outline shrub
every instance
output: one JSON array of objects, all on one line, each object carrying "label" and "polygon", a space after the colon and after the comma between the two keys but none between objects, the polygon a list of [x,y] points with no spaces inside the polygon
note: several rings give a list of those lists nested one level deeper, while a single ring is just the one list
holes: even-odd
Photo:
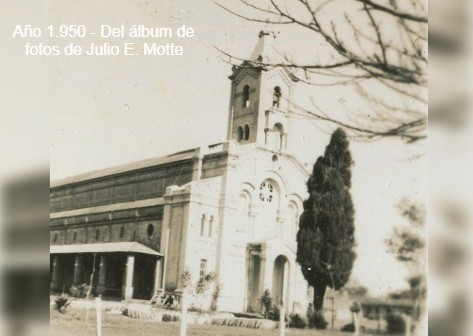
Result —
[{"label": "shrub", "polygon": [[164,314],[162,316],[162,322],[176,322],[180,320],[180,317],[176,315]]},{"label": "shrub", "polygon": [[267,318],[273,321],[279,321],[280,319],[280,309],[276,305],[272,305],[270,309],[269,310]]},{"label": "shrub", "polygon": [[69,290],[70,295],[75,298],[84,298],[86,297],[89,290],[89,287],[86,283],[79,285],[72,285]]},{"label": "shrub", "polygon": [[186,270],[182,272],[180,278],[182,286],[184,289],[188,289],[193,286],[192,285],[191,280],[192,276],[189,270],[187,268]]},{"label": "shrub", "polygon": [[203,312],[203,309],[196,307],[193,305],[187,309],[188,312],[192,312],[201,313]]},{"label": "shrub", "polygon": [[200,278],[199,279],[195,287],[196,293],[198,294],[202,294],[206,292],[210,286],[213,281],[215,280],[215,276],[214,273],[210,273]]},{"label": "shrub", "polygon": [[70,304],[68,298],[64,297],[57,297],[59,298],[55,299],[55,310],[56,310],[60,313],[65,313],[67,308]]},{"label": "shrub", "polygon": [[268,289],[266,289],[261,297],[261,301],[263,310],[263,315],[265,318],[269,318],[269,316],[272,306],[272,298]]},{"label": "shrub", "polygon": [[326,329],[328,322],[326,322],[324,317],[322,313],[320,312],[315,311],[314,313],[310,314],[308,314],[308,323],[310,328],[322,329]]},{"label": "shrub", "polygon": [[348,324],[344,325],[341,329],[342,332],[353,332],[351,333],[355,332],[355,327],[353,323]]},{"label": "shrub", "polygon": [[292,328],[296,328],[303,329],[307,327],[307,323],[306,319],[298,314],[293,314],[289,316],[289,327]]},{"label": "shrub", "polygon": [[220,289],[219,285],[216,285],[214,289],[214,291],[212,295],[211,307],[209,308],[213,311],[215,311],[217,308],[217,301],[219,296],[220,290]]},{"label": "shrub", "polygon": [[397,314],[388,314],[385,318],[385,319],[387,323],[387,331],[391,333],[401,333],[405,332],[406,328],[406,325],[404,320],[403,317]]},{"label": "shrub", "polygon": [[166,310],[173,311],[178,311],[179,309],[179,307],[175,306],[171,306],[168,305],[161,307]]}]

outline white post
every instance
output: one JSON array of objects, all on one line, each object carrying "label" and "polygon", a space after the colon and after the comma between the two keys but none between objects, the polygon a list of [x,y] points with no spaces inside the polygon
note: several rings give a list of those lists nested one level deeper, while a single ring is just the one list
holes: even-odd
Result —
[{"label": "white post", "polygon": [[59,259],[58,255],[55,255],[53,258],[53,266],[51,278],[50,288],[53,290],[58,290],[59,268]]},{"label": "white post", "polygon": [[126,270],[126,275],[125,288],[124,299],[128,301],[133,299],[133,283],[134,267],[135,257],[132,255],[128,255],[127,259]]},{"label": "white post", "polygon": [[95,299],[96,304],[96,308],[97,326],[97,336],[102,336],[102,329],[101,310],[101,298],[100,296]]},{"label": "white post", "polygon": [[280,329],[280,336],[284,336],[285,334],[285,309],[284,305],[282,305],[280,311],[280,319],[279,323]]},{"label": "white post", "polygon": [[407,314],[404,316],[405,324],[406,331],[405,332],[405,336],[411,336],[411,321],[412,323],[411,316]]},{"label": "white post", "polygon": [[352,312],[353,316],[354,326],[355,330],[354,332],[354,336],[359,336],[360,332],[360,327],[358,318],[358,314],[356,312]]},{"label": "white post", "polygon": [[159,257],[156,262],[155,280],[154,293],[155,297],[162,288],[161,279],[162,281],[162,261],[161,257]]},{"label": "white post", "polygon": [[180,332],[180,336],[186,336],[187,334],[187,299],[186,297],[187,295],[184,291],[181,296],[181,315]]},{"label": "white post", "polygon": [[168,225],[166,232],[166,253],[164,257],[163,256],[164,261],[163,263],[163,267],[162,284],[162,293],[164,294],[166,290],[166,282],[167,262],[167,256],[169,255],[169,251],[170,233],[170,229]]}]

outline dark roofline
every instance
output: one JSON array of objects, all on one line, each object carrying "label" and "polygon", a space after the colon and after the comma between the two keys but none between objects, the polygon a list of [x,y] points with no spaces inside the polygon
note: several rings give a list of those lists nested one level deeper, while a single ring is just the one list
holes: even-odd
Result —
[{"label": "dark roofline", "polygon": [[198,155],[201,148],[207,148],[208,152],[204,151],[205,156],[212,154],[212,152],[215,148],[229,142],[228,141],[224,142],[216,143],[206,146],[193,148],[161,156],[150,158],[129,163],[101,169],[80,174],[61,179],[55,180],[50,182],[50,189],[54,189],[77,184],[86,183],[92,181],[96,181],[101,179],[133,172],[141,171],[155,167],[173,164],[192,159]]}]

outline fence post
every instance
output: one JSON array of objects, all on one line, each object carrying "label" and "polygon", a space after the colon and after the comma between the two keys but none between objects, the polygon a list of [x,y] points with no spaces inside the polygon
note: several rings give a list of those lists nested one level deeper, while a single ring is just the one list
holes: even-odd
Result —
[{"label": "fence post", "polygon": [[407,314],[404,316],[405,324],[405,336],[411,336],[411,326],[412,322],[411,317],[409,314]]},{"label": "fence post", "polygon": [[353,316],[354,326],[355,330],[354,332],[354,336],[359,336],[360,332],[360,327],[359,323],[358,314],[357,312],[352,312]]},{"label": "fence post", "polygon": [[181,297],[181,315],[180,332],[180,336],[186,336],[187,334],[187,294],[183,290]]},{"label": "fence post", "polygon": [[285,334],[285,309],[284,304],[282,304],[280,310],[280,319],[279,323],[280,329],[280,336],[284,336]]},{"label": "fence post", "polygon": [[101,310],[102,310],[101,303],[101,296],[100,296],[95,299],[96,305],[96,312],[97,322],[96,320],[97,326],[97,336],[102,336],[102,327]]},{"label": "fence post", "polygon": [[352,316],[354,328],[354,336],[359,336],[360,332],[360,327],[358,318],[358,314],[361,310],[361,308],[359,304],[355,301],[354,301],[350,307],[350,311],[352,312]]}]

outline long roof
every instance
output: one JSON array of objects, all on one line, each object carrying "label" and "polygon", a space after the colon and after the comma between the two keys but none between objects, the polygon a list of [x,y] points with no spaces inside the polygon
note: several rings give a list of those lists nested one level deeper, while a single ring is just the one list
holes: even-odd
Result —
[{"label": "long roof", "polygon": [[361,305],[364,306],[413,306],[413,300],[405,299],[376,299],[372,298],[374,299],[366,299],[361,301]]},{"label": "long roof", "polygon": [[52,188],[64,185],[86,181],[108,176],[132,171],[165,164],[175,162],[192,158],[195,154],[196,148],[168,155],[156,157],[125,164],[103,169],[98,170],[82,174],[61,179],[50,182],[50,187]]},{"label": "long roof", "polygon": [[118,242],[114,243],[106,243],[84,244],[62,245],[50,245],[50,254],[56,254],[89,253],[110,253],[117,252],[138,253],[159,256],[163,256],[162,254],[137,242]]}]

